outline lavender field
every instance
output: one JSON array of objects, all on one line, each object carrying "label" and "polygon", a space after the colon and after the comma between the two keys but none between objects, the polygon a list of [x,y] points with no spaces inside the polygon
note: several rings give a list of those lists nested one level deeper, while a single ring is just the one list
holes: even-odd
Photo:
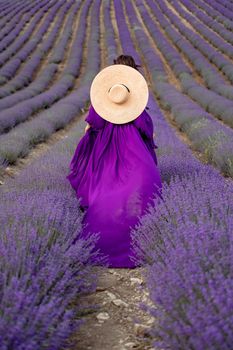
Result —
[{"label": "lavender field", "polygon": [[[70,338],[78,333],[90,311],[81,301],[81,297],[96,292],[99,274],[94,265],[97,255],[92,250],[99,234],[91,235],[89,241],[78,240],[72,245],[73,239],[81,232],[83,215],[75,194],[65,177],[69,171],[69,163],[86,125],[84,120],[90,104],[89,94],[91,82],[100,69],[112,64],[119,54],[132,55],[150,86],[149,113],[153,120],[158,164],[163,182],[164,200],[154,198],[155,204],[132,231],[132,239],[140,262],[144,268],[143,276],[151,303],[140,302],[139,307],[154,318],[147,339],[134,337],[130,345],[119,344],[111,349],[233,350],[233,99],[233,0],[227,0],[36,0],[0,1],[0,316],[0,350],[43,350],[88,349]],[[97,342],[90,349],[101,350]],[[99,261],[104,263],[105,257],[98,254]]]}]

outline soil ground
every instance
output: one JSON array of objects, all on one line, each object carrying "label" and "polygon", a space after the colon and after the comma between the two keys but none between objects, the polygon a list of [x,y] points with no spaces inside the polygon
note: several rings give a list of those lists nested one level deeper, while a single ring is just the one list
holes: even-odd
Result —
[{"label": "soil ground", "polygon": [[[140,308],[139,303],[144,302],[148,305],[151,305],[148,293],[143,276],[144,267],[138,267],[133,269],[119,268],[94,267],[100,271],[98,271],[99,276],[97,288],[95,292],[84,296],[79,301],[90,311],[84,317],[85,322],[77,333],[75,333],[71,339],[78,345],[71,350],[102,350],[106,349],[119,350],[135,349],[140,350],[150,350],[154,349],[151,343],[152,340],[150,335],[149,330],[154,321],[154,317]],[[96,309],[91,309],[96,303],[99,307]]]}]

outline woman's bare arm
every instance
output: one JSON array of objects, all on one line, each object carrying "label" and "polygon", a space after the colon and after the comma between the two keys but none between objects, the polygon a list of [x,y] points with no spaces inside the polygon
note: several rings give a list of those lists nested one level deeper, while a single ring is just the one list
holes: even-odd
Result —
[{"label": "woman's bare arm", "polygon": [[86,132],[91,126],[88,122],[85,128],[85,134]]}]

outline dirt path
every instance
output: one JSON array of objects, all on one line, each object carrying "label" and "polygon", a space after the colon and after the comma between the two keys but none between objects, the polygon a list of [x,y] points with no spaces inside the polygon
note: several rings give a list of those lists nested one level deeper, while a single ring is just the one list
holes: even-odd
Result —
[{"label": "dirt path", "polygon": [[[71,338],[78,345],[68,350],[125,350],[129,349],[146,350],[154,350],[151,344],[152,340],[149,334],[149,330],[154,321],[153,317],[145,311],[140,308],[139,303],[144,302],[150,304],[149,294],[144,279],[144,275],[145,268],[141,267],[132,269],[96,267],[99,276],[97,290],[93,293],[82,297],[78,302],[86,306],[87,310],[87,314],[83,318],[86,322],[81,327]],[[111,2],[111,17],[117,41],[117,51],[119,56],[122,52],[118,31],[114,10],[113,2]],[[100,35],[101,63],[101,68],[105,67],[105,62],[103,53],[106,52],[103,34],[103,26],[101,26]],[[104,2],[101,3],[100,20],[103,24],[103,7]],[[94,307],[98,305],[97,309]]]},{"label": "dirt path", "polygon": [[[152,350],[151,338],[149,332],[149,330],[155,319],[146,312],[140,309],[139,302],[145,302],[150,305],[148,294],[143,277],[144,268],[140,267],[133,269],[95,267],[100,275],[97,289],[94,293],[84,296],[79,300],[87,309],[87,313],[84,317],[85,322],[77,333],[70,338],[77,344],[72,350],[125,350],[129,349],[146,350]],[[97,309],[93,308],[98,305]]]}]

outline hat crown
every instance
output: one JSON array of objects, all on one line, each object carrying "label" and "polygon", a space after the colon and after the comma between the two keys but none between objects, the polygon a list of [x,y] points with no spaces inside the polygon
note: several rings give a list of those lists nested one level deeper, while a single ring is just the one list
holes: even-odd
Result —
[{"label": "hat crown", "polygon": [[115,84],[109,89],[108,94],[108,96],[111,101],[118,104],[124,103],[129,97],[129,89],[123,84]]},{"label": "hat crown", "polygon": [[149,93],[147,82],[141,73],[132,67],[124,64],[115,64],[104,68],[96,75],[91,84],[90,95],[91,102],[95,110],[103,119],[116,124],[122,124],[127,123],[137,118],[143,111],[148,101]]}]

